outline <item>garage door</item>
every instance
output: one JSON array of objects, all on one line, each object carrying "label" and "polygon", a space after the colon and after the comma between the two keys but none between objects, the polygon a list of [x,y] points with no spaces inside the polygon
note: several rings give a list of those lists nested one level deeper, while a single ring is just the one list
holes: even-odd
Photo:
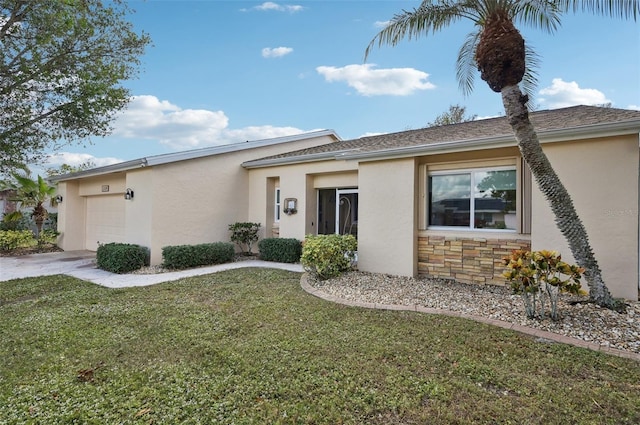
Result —
[{"label": "garage door", "polygon": [[91,196],[86,198],[86,228],[85,249],[94,251],[97,250],[98,243],[125,242],[125,200],[122,195],[109,195],[107,196]]}]

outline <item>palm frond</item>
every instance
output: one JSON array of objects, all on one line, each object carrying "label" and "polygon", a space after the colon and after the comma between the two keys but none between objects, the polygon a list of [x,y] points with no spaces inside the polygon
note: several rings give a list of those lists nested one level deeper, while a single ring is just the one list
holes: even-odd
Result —
[{"label": "palm frond", "polygon": [[410,40],[436,32],[465,17],[465,12],[459,4],[467,2],[449,1],[443,1],[438,4],[434,4],[429,0],[424,0],[420,6],[412,10],[404,10],[400,13],[395,15],[387,26],[380,31],[371,41],[365,50],[364,61],[366,61],[371,51],[375,46],[380,47],[384,45],[396,46],[399,42],[406,38]]},{"label": "palm frond", "polygon": [[540,69],[541,57],[529,43],[525,43],[525,53],[526,69],[521,83],[522,89],[527,95],[529,99],[528,105],[533,107],[538,85],[538,69]]},{"label": "palm frond", "polygon": [[637,20],[640,15],[640,1],[636,0],[556,0],[557,6],[561,12],[585,12],[617,18]]},{"label": "palm frond", "polygon": [[468,34],[465,41],[459,51],[456,63],[456,77],[459,87],[465,96],[467,96],[473,91],[477,66],[475,58],[475,54],[480,35],[480,30]]},{"label": "palm frond", "polygon": [[558,7],[556,0],[516,0],[511,7],[512,19],[526,26],[543,30],[552,33],[561,25],[561,11]]}]

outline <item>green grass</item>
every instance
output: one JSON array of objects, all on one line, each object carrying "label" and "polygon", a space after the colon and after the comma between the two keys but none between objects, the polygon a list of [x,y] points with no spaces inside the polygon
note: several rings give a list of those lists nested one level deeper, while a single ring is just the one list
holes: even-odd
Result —
[{"label": "green grass", "polygon": [[191,424],[603,424],[640,424],[640,363],[570,346],[537,342],[533,338],[466,320],[406,312],[368,310],[331,304],[304,293],[299,286],[300,274],[268,269],[241,269],[142,288],[110,290],[63,275],[0,282],[0,423]]}]

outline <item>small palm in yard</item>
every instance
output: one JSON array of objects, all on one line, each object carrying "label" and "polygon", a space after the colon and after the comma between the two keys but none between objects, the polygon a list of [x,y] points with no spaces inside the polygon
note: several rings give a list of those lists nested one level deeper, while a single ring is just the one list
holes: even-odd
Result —
[{"label": "small palm in yard", "polygon": [[48,216],[48,212],[44,205],[52,199],[56,192],[56,187],[49,185],[47,181],[42,177],[38,175],[34,180],[28,173],[22,174],[16,172],[11,174],[10,178],[4,181],[0,182],[0,188],[14,190],[16,194],[12,200],[19,202],[23,208],[32,208],[32,217],[36,225],[38,237],[41,233],[43,225]]},{"label": "small palm in yard", "polygon": [[315,298],[300,289],[300,274],[278,270],[244,269],[190,278],[149,287],[112,290],[62,275],[0,282],[0,423],[5,424],[150,424],[470,424],[640,424],[640,366],[637,362],[562,344],[551,344],[511,331],[456,318],[415,313],[345,307]]},{"label": "small palm in yard", "polygon": [[585,277],[589,286],[591,299],[599,305],[614,309],[624,309],[624,303],[613,299],[603,280],[601,272],[589,242],[586,230],[577,213],[568,192],[559,179],[542,149],[537,135],[528,115],[528,96],[523,94],[519,85],[524,82],[525,88],[531,89],[535,82],[534,72],[535,56],[527,47],[514,22],[552,32],[558,27],[563,13],[581,11],[592,12],[599,15],[636,19],[640,11],[640,1],[633,0],[424,0],[418,8],[395,15],[388,25],[371,41],[365,53],[366,59],[373,46],[387,44],[396,45],[405,38],[415,38],[437,32],[462,19],[470,19],[476,26],[476,30],[468,36],[459,53],[457,65],[457,77],[464,92],[470,92],[473,87],[475,67],[479,70],[481,77],[493,91],[501,93],[506,113],[522,155],[529,167],[541,191],[550,204],[558,227],[567,240],[573,255],[579,266],[585,268]]}]

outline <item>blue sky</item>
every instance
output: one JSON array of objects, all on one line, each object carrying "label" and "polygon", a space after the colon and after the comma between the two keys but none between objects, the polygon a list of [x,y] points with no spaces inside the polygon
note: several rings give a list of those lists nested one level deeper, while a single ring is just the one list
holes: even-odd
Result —
[{"label": "blue sky", "polygon": [[[139,78],[124,83],[134,95],[127,109],[118,116],[111,137],[93,139],[93,144],[66,146],[49,159],[52,167],[63,163],[74,165],[89,160],[99,166],[152,155],[237,142],[282,136],[320,129],[333,129],[344,139],[423,127],[455,103],[467,107],[467,112],[484,118],[504,114],[499,94],[492,92],[477,75],[474,93],[465,98],[455,80],[455,62],[458,50],[473,26],[463,21],[435,35],[372,50],[366,65],[362,57],[369,42],[395,13],[418,6],[420,1],[342,0],[267,2],[204,0],[129,0],[135,12],[130,18],[137,29],[147,32],[154,42],[143,57]],[[553,35],[521,27],[525,39],[542,58],[536,101],[537,109],[551,109],[570,105],[611,103],[616,108],[640,109],[640,27],[637,22],[585,15],[565,15],[561,28]]]}]

